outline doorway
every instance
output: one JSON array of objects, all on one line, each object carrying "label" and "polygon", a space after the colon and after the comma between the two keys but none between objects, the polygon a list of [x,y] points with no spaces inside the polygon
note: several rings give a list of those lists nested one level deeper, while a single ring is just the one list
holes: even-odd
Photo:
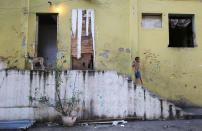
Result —
[{"label": "doorway", "polygon": [[43,57],[44,59],[44,64],[46,67],[50,67],[56,65],[56,61],[57,47],[57,20],[58,14],[37,14],[37,20],[38,38],[37,53],[37,57]]}]

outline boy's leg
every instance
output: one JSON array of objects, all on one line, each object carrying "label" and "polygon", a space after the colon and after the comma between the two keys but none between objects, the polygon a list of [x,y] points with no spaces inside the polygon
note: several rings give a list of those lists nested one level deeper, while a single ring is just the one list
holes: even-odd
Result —
[{"label": "boy's leg", "polygon": [[143,84],[141,72],[139,72],[139,76],[140,78],[141,84]]},{"label": "boy's leg", "polygon": [[138,79],[136,77],[135,79],[135,84],[139,83],[138,82]]},{"label": "boy's leg", "polygon": [[140,79],[142,86],[143,84],[142,78],[141,77]]},{"label": "boy's leg", "polygon": [[134,70],[135,78],[135,84],[137,84],[138,80],[137,76],[137,72],[135,71]]},{"label": "boy's leg", "polygon": [[138,71],[136,73],[136,82],[137,84],[137,80],[140,79],[141,84],[143,84],[141,73],[142,72]]}]

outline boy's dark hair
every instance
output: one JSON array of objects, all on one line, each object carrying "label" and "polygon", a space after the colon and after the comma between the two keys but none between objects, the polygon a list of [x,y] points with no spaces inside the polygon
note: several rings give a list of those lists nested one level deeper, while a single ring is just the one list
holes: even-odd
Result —
[{"label": "boy's dark hair", "polygon": [[135,60],[139,60],[141,58],[139,57],[135,57]]}]

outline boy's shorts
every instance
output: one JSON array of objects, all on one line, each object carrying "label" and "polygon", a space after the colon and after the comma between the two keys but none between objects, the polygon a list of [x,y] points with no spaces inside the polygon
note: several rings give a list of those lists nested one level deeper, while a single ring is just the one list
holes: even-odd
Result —
[{"label": "boy's shorts", "polygon": [[135,76],[137,78],[141,78],[141,74],[140,71],[136,71],[138,72],[135,71]]}]

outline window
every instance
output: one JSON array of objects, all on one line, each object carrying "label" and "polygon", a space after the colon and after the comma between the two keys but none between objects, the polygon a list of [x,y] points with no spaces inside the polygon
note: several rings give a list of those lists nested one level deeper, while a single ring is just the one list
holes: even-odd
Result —
[{"label": "window", "polygon": [[94,29],[94,10],[89,9],[85,10],[79,9],[76,9],[72,10],[72,25],[71,44],[71,55],[72,65],[72,69],[83,70],[90,70],[94,69],[95,49]]},{"label": "window", "polygon": [[162,28],[162,14],[142,14],[142,27],[145,28]]},{"label": "window", "polygon": [[169,47],[194,47],[196,46],[195,37],[194,19],[194,15],[184,15],[170,14],[169,17]]}]

